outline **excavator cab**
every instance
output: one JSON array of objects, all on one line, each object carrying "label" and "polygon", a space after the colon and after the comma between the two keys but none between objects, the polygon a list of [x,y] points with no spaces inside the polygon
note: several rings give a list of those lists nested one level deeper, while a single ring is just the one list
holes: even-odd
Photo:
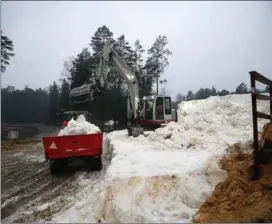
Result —
[{"label": "excavator cab", "polygon": [[163,96],[153,95],[154,96],[149,96],[143,97],[143,108],[142,119],[140,122],[142,126],[147,128],[151,128],[151,129],[160,127],[162,125],[167,123],[171,121],[176,121],[176,115],[173,111],[171,107],[171,97],[167,96]]}]

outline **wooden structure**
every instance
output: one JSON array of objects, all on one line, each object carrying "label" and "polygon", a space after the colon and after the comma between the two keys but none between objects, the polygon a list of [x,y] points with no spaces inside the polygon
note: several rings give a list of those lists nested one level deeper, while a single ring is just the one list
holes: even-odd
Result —
[{"label": "wooden structure", "polygon": [[1,124],[1,140],[14,139],[18,139],[22,140],[26,139],[31,138],[38,134],[38,127],[34,125],[22,124]]},{"label": "wooden structure", "polygon": [[[261,174],[261,170],[260,165],[262,164],[266,164],[270,162],[271,162],[272,154],[272,147],[268,145],[270,144],[264,144],[267,146],[262,146],[261,148],[259,144],[258,133],[258,123],[257,119],[260,118],[266,119],[270,120],[270,123],[272,123],[272,81],[255,71],[254,71],[249,72],[249,73],[251,77],[251,95],[252,99],[253,129],[254,152],[253,154],[254,158],[253,170],[252,179],[255,180],[260,178]],[[259,100],[263,100],[270,101],[270,114],[265,114],[257,111],[257,99]],[[269,88],[269,95],[267,95],[261,94],[256,92],[256,81],[257,81],[268,86]]]}]

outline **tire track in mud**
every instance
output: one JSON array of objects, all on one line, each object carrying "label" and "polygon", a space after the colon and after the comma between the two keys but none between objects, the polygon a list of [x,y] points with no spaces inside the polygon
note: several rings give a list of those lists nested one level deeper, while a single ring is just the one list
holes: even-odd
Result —
[{"label": "tire track in mud", "polygon": [[24,182],[31,181],[29,180],[35,178],[36,175],[43,176],[47,173],[48,173],[47,171],[48,167],[46,166],[44,166],[44,167],[38,170],[36,174],[32,174],[32,172],[31,171],[27,172],[23,172],[25,173],[24,178],[19,178],[15,180],[15,182],[14,179],[8,179],[5,184],[10,184],[10,183],[12,180],[13,182],[14,180],[13,185],[17,186],[18,185],[24,184]]},{"label": "tire track in mud", "polygon": [[26,168],[26,163],[22,163],[18,161],[16,165],[16,163],[13,164],[13,166],[8,166],[8,170],[4,170],[4,171],[1,175],[2,178],[12,177],[14,180],[18,178],[20,179],[25,176],[27,176],[28,173],[33,173],[33,169],[36,170],[37,170],[37,167],[41,167],[41,165],[44,165],[44,168],[46,164],[30,164],[30,162]]},{"label": "tire track in mud", "polygon": [[109,163],[108,159],[103,158],[103,169],[99,172],[77,170],[56,176],[51,176],[47,162],[41,162],[38,158],[36,161],[34,157],[39,158],[43,156],[43,149],[41,144],[36,144],[31,147],[28,146],[28,151],[22,145],[22,150],[11,152],[12,151],[2,152],[1,175],[1,186],[2,190],[1,199],[1,222],[6,223],[18,222],[20,223],[24,222],[29,223],[29,222],[50,221],[55,214],[71,207],[83,188],[81,181],[87,181],[88,184],[94,184],[99,182],[103,178]]},{"label": "tire track in mud", "polygon": [[[64,182],[53,189],[52,192],[48,192],[48,194],[44,194],[40,197],[35,200],[32,205],[30,204],[24,206],[24,210],[13,222],[21,223],[28,222],[46,222],[51,221],[54,215],[63,211],[70,208],[77,201],[81,199],[82,195],[82,191],[86,186],[91,187],[98,184],[103,179],[109,164],[109,160],[103,159],[103,163],[104,165],[102,171],[79,171],[69,178]],[[82,179],[86,183],[82,185]]]},{"label": "tire track in mud", "polygon": [[[44,194],[51,191],[52,189],[60,184],[62,180],[60,179],[61,180],[56,180],[42,185],[31,193],[27,193],[25,190],[29,188],[25,187],[24,189],[20,189],[15,196],[12,196],[12,198],[18,199],[8,204],[3,208],[2,207],[1,212],[2,218],[5,218],[16,211],[18,209],[29,202],[38,197],[39,195]],[[36,186],[40,185],[40,183],[36,182],[35,183]],[[19,195],[24,195],[22,196],[17,196]],[[32,187],[29,189],[33,189]]]},{"label": "tire track in mud", "polygon": [[36,144],[32,149],[36,150],[31,150],[18,154],[18,152],[3,152],[1,159],[3,161],[1,164],[1,187],[2,191],[1,198],[1,220],[2,220],[13,214],[17,210],[27,204],[31,201],[42,195],[52,191],[56,187],[62,184],[65,180],[69,178],[72,174],[60,177],[52,177],[48,169],[48,164],[45,162],[34,162],[27,157],[32,156],[42,157],[43,151],[42,147],[37,147]]}]

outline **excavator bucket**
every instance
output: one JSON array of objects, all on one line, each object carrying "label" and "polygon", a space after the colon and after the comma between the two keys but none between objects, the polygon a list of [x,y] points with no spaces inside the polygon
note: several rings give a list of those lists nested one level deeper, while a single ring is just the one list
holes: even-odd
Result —
[{"label": "excavator bucket", "polygon": [[91,101],[94,100],[95,85],[93,84],[86,84],[72,89],[71,90],[69,94],[69,98],[71,103],[73,104],[77,104],[86,103]]}]

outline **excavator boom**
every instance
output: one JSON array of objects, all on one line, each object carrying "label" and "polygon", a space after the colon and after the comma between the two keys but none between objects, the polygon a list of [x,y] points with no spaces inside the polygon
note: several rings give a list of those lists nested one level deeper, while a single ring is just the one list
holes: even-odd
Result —
[{"label": "excavator boom", "polygon": [[114,67],[126,81],[128,88],[128,93],[127,114],[127,118],[134,121],[137,117],[139,108],[139,90],[138,81],[134,72],[124,61],[108,43],[106,43],[103,50],[103,54],[100,60],[98,71],[98,75],[97,79],[95,83],[87,84],[81,86],[73,89],[70,92],[69,97],[73,102],[78,103],[82,103],[86,101],[90,101],[94,100],[95,96],[95,92],[100,92],[104,90],[106,86],[107,82],[107,77],[111,67]]},{"label": "excavator boom", "polygon": [[98,72],[98,76],[100,79],[100,86],[102,89],[105,88],[109,67],[112,66],[117,69],[121,76],[125,79],[128,86],[128,118],[132,118],[136,120],[139,107],[139,90],[138,81],[134,72],[124,61],[116,52],[115,50],[111,48],[109,44],[105,44],[102,58],[101,58]]}]

